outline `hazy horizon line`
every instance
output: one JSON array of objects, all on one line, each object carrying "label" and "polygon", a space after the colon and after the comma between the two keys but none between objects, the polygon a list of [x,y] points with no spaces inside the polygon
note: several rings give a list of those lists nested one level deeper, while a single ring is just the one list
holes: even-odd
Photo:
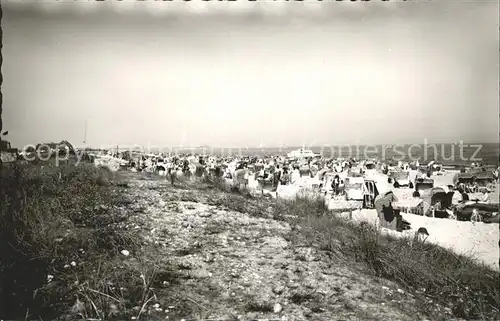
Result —
[{"label": "hazy horizon line", "polygon": [[[500,142],[472,142],[464,141],[462,142],[434,142],[412,143],[387,143],[365,144],[322,144],[300,145],[286,145],[278,146],[280,145],[257,146],[213,146],[209,145],[189,146],[181,146],[167,145],[163,146],[155,145],[150,145],[150,149],[162,148],[189,149],[200,149],[204,148],[219,149],[259,149],[292,148],[304,148],[308,149],[317,147],[336,146],[352,147],[353,146],[397,146],[420,145],[460,145],[461,143],[465,145],[492,145],[496,144],[500,147]],[[119,144],[102,144],[99,146],[105,146],[108,148],[118,147],[119,149],[126,148],[126,146],[132,146],[135,148],[144,148],[149,145],[133,144],[121,144],[122,148]],[[90,144],[86,146],[87,149],[98,148],[99,145],[93,146]]]}]

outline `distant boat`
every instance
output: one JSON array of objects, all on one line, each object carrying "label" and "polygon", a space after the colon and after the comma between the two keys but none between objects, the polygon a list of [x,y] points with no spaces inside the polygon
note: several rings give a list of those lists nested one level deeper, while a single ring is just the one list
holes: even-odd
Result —
[{"label": "distant boat", "polygon": [[319,154],[316,154],[311,150],[301,148],[290,152],[286,155],[290,158],[305,158],[310,157],[312,158],[320,156]]}]

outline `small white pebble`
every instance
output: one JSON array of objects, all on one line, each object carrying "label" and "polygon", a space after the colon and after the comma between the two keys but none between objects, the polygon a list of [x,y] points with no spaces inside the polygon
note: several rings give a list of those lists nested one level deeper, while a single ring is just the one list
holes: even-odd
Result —
[{"label": "small white pebble", "polygon": [[71,266],[75,267],[76,266],[76,262],[74,261],[73,261],[69,264],[71,264]]},{"label": "small white pebble", "polygon": [[63,266],[65,267],[64,268],[66,269],[70,267],[71,266],[67,264]]},{"label": "small white pebble", "polygon": [[53,275],[49,275],[51,274],[47,275],[47,282],[51,282],[53,279]]},{"label": "small white pebble", "polygon": [[161,304],[157,303],[152,306],[156,309],[157,309],[161,306],[159,305]]}]

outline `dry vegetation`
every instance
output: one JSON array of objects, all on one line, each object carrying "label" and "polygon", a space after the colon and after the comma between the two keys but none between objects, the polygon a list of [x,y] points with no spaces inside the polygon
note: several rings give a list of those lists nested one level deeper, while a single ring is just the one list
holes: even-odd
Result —
[{"label": "dry vegetation", "polygon": [[[102,316],[106,311],[97,311],[108,304],[98,304],[113,297],[125,305],[135,303],[142,293],[122,293],[117,295],[110,284],[124,280],[130,284],[136,277],[128,278],[134,272],[118,270],[122,264],[117,256],[119,247],[140,248],[139,235],[118,228],[120,222],[127,221],[128,213],[121,211],[120,188],[111,173],[90,165],[56,167],[27,164],[6,167],[0,173],[0,273],[1,277],[0,302],[0,316],[9,319],[40,317],[52,319],[73,310],[75,314],[86,318],[90,316]],[[88,302],[92,305],[80,306],[79,302]]]},{"label": "dry vegetation", "polygon": [[[252,195],[247,191],[232,191],[219,181],[178,182],[174,188],[165,179],[139,174],[116,175],[89,165],[72,166],[68,165],[58,167],[25,165],[5,168],[0,173],[0,306],[0,317],[8,319],[91,319],[165,319],[166,312],[171,319],[221,317],[236,319],[230,306],[246,316],[279,316],[274,302],[289,302],[285,309],[315,320],[331,319],[332,315],[370,319],[391,319],[387,316],[363,315],[358,306],[370,301],[375,308],[385,304],[402,311],[399,315],[411,316],[421,310],[420,318],[437,319],[499,319],[500,294],[499,273],[476,262],[433,245],[409,239],[390,239],[368,224],[355,225],[327,211],[322,201],[299,198],[293,201],[274,201]],[[246,273],[257,266],[268,268],[269,279],[283,280],[285,274],[305,284],[317,274],[319,282],[333,288],[325,295],[316,286],[259,284],[246,278]],[[361,280],[370,280],[363,293],[344,299],[353,285]],[[396,284],[398,289],[386,294],[372,293],[376,287],[386,288],[388,284]],[[234,295],[223,287],[238,283],[247,288]],[[245,269],[235,270],[238,263],[247,264]],[[273,242],[283,244],[283,248],[269,246]],[[229,246],[219,246],[221,237]],[[310,276],[297,278],[307,270]],[[353,280],[337,284],[332,280]],[[249,262],[247,256],[257,256]]]}]

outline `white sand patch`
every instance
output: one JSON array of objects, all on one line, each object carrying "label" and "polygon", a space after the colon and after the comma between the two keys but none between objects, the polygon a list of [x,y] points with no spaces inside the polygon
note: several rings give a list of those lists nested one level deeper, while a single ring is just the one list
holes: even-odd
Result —
[{"label": "white sand patch", "polygon": [[446,219],[436,219],[423,216],[408,214],[403,214],[404,218],[411,223],[412,229],[416,230],[420,227],[425,227],[430,234],[427,240],[434,243],[453,250],[457,253],[472,256],[499,270],[499,244],[500,232],[498,224],[490,224],[466,222]]},{"label": "white sand patch", "polygon": [[379,194],[383,194],[394,189],[393,184],[389,183],[388,182],[388,176],[381,173],[376,172],[369,175],[368,175],[364,178],[367,180],[372,180],[376,182],[377,188],[379,192]]},{"label": "white sand patch", "polygon": [[363,210],[359,210],[353,211],[352,219],[356,222],[367,222],[372,224],[378,226],[379,222],[379,220],[377,212],[375,209],[361,209]]},{"label": "white sand patch", "polygon": [[248,180],[248,188],[251,189],[255,190],[256,189],[259,187],[259,183],[258,182],[255,178],[254,175],[249,175]]},{"label": "white sand patch", "polygon": [[277,188],[277,193],[279,198],[286,199],[292,199],[299,195],[308,196],[313,196],[320,194],[313,192],[312,186],[315,184],[318,185],[321,183],[316,177],[313,178],[309,177],[299,177],[292,184],[286,185],[279,185]]},{"label": "white sand patch", "polygon": [[100,156],[96,158],[95,157],[94,164],[96,167],[106,167],[110,170],[114,172],[118,171],[120,169],[120,165],[126,164],[127,162],[122,159],[116,158],[109,156]]},{"label": "white sand patch", "polygon": [[277,189],[277,193],[279,198],[284,199],[291,199],[295,198],[301,188],[300,186],[292,185],[279,185]]},{"label": "white sand patch", "polygon": [[329,199],[328,201],[327,199],[328,205],[328,209],[331,210],[350,210],[354,211],[357,210],[361,210],[362,206],[362,201],[353,201],[343,200],[333,199]]},{"label": "white sand patch", "polygon": [[453,182],[453,178],[457,172],[458,171],[447,171],[443,173],[441,174],[443,175],[432,175],[431,177],[434,181],[434,185],[435,187],[439,186],[450,185],[454,185]]},{"label": "white sand patch", "polygon": [[[383,229],[384,233],[399,237],[406,236],[413,236],[420,227],[425,227],[429,234],[427,241],[452,250],[458,254],[462,254],[473,257],[498,270],[499,268],[499,246],[500,230],[498,224],[494,224],[476,223],[475,225],[470,222],[464,222],[447,219],[438,219],[415,215],[402,213],[404,219],[411,223],[411,230],[402,232],[403,233]],[[367,209],[353,211],[352,218],[354,222],[360,222],[365,221],[373,224],[379,227],[379,220],[376,210]]]}]

